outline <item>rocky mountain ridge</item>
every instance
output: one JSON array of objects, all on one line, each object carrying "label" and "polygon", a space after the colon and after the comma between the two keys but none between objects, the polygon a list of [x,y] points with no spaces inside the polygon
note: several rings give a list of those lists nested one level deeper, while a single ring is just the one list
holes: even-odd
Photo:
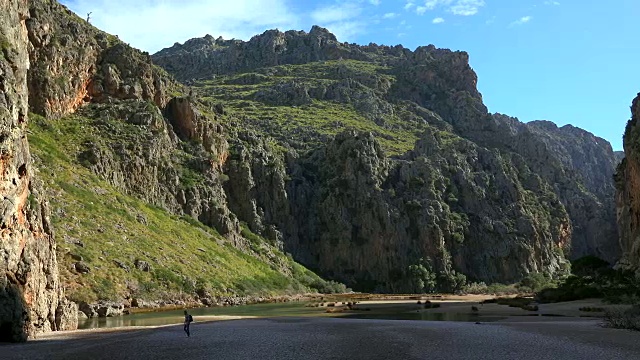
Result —
[{"label": "rocky mountain ridge", "polygon": [[[356,127],[373,128],[377,141],[396,144],[404,138],[420,139],[427,127],[455,134],[485,148],[504,154],[517,154],[527,171],[535,173],[556,195],[571,218],[569,256],[575,258],[589,254],[599,256],[614,264],[620,256],[615,221],[612,174],[617,161],[609,143],[583,130],[570,126],[558,127],[549,122],[533,122],[526,124],[500,114],[489,114],[476,87],[477,77],[469,65],[467,53],[426,46],[412,51],[401,46],[392,47],[375,45],[361,46],[339,42],[324,29],[315,26],[309,33],[294,31],[282,32],[271,30],[246,41],[215,39],[209,36],[188,41],[183,45],[178,44],[152,55],[152,59],[180,79],[191,84],[198,94],[225,103],[245,119],[244,124],[268,136],[274,136],[280,143],[302,150],[308,149],[300,143],[326,143],[332,136],[332,131],[324,134],[326,127],[314,127],[313,120],[305,121],[303,112],[318,112],[315,119],[323,119],[322,104],[337,104],[353,105],[360,122]],[[340,120],[327,124],[336,128],[336,132],[354,126]],[[367,98],[367,105],[360,105],[359,94]],[[302,113],[286,110],[291,107],[301,107]],[[362,126],[367,121],[373,121],[375,126]],[[410,148],[403,146],[397,157]],[[287,127],[286,133],[279,132],[282,127]],[[314,54],[308,58],[300,54]],[[277,119],[278,126],[270,125]],[[327,96],[333,92],[341,94]]]}]

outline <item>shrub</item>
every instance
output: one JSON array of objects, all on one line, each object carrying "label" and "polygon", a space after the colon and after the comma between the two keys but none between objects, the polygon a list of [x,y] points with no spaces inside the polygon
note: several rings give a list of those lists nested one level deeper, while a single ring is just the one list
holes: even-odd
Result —
[{"label": "shrub", "polygon": [[469,283],[461,290],[465,293],[470,294],[486,294],[488,291],[488,286],[483,282],[474,282],[473,283]]},{"label": "shrub", "polygon": [[552,279],[545,274],[539,273],[531,273],[518,284],[519,288],[526,291],[538,292],[546,288],[552,288],[557,285]]},{"label": "shrub", "polygon": [[640,306],[635,305],[628,309],[622,309],[620,308],[607,310],[603,319],[605,326],[615,328],[635,330],[640,330]]}]

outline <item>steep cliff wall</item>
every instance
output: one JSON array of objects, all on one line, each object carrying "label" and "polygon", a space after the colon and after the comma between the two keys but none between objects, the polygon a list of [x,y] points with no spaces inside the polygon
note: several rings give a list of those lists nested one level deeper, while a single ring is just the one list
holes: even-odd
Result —
[{"label": "steep cliff wall", "polygon": [[514,282],[532,272],[553,274],[567,270],[562,250],[569,245],[571,234],[570,221],[561,203],[540,177],[530,171],[522,158],[484,149],[466,140],[447,133],[431,132],[425,134],[414,150],[397,160],[388,160],[371,134],[343,133],[321,150],[305,160],[293,171],[289,191],[294,217],[298,222],[298,232],[289,238],[288,243],[294,254],[311,267],[323,269],[336,278],[358,288],[394,292],[411,291],[409,265],[418,264],[421,259],[431,259],[431,266],[438,275],[438,288],[443,291],[453,291],[460,272],[472,279],[493,282]]},{"label": "steep cliff wall", "polygon": [[73,327],[66,318],[70,313],[64,304],[59,308],[60,292],[56,254],[56,246],[49,221],[48,203],[41,197],[35,171],[32,165],[26,135],[28,107],[27,73],[29,66],[27,31],[25,22],[29,17],[26,1],[14,0],[0,0],[0,27],[0,133],[0,192],[2,198],[0,208],[0,341],[22,341],[39,333],[56,329],[59,325]]},{"label": "steep cliff wall", "polygon": [[640,93],[631,105],[631,118],[627,124],[623,139],[625,157],[618,167],[616,175],[616,195],[617,215],[620,237],[620,243],[623,254],[620,265],[640,268],[640,145]]}]

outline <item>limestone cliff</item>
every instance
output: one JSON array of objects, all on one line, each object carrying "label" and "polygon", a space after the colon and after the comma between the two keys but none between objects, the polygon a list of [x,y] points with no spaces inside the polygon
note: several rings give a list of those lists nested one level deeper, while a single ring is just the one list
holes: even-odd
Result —
[{"label": "limestone cliff", "polygon": [[27,139],[28,101],[27,72],[29,67],[27,29],[25,24],[29,17],[26,1],[2,0],[0,18],[0,129],[2,133],[0,161],[0,190],[2,197],[0,217],[0,254],[3,258],[0,262],[0,341],[23,341],[39,333],[59,329],[76,328],[72,318],[76,316],[74,306],[62,302],[56,256],[56,248],[49,219],[48,202],[41,196],[40,185],[36,177],[36,170],[32,165]]},{"label": "limestone cliff", "polygon": [[620,264],[625,267],[629,266],[636,268],[640,267],[640,204],[638,194],[640,194],[640,127],[640,93],[631,105],[631,118],[627,124],[623,139],[625,157],[619,165],[616,174],[616,195],[617,215],[620,237],[620,243],[623,254]]}]

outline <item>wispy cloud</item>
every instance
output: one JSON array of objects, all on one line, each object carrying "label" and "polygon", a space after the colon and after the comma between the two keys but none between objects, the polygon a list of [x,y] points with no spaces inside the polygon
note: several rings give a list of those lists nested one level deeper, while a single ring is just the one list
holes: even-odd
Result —
[{"label": "wispy cloud", "polygon": [[[171,1],[143,0],[63,0],[61,2],[85,19],[87,13],[92,12],[91,19],[92,24],[112,34],[116,34],[124,41],[138,48],[151,52],[170,46],[176,41],[182,42],[191,38],[210,34],[217,37],[246,39],[269,28],[291,29],[299,26],[299,16],[288,7],[286,0],[193,0]],[[186,19],[178,22],[177,19]]]},{"label": "wispy cloud", "polygon": [[376,6],[380,5],[381,1],[382,0],[369,0],[369,3],[375,6]]},{"label": "wispy cloud", "polygon": [[439,17],[435,18],[432,21],[433,24],[440,24],[445,22],[445,20],[443,18]]},{"label": "wispy cloud", "polygon": [[317,8],[311,12],[311,18],[314,23],[325,27],[335,34],[340,41],[350,41],[357,35],[366,31],[367,24],[361,15],[363,11],[362,6],[362,2],[357,0],[350,1],[338,1],[331,5],[324,6]]},{"label": "wispy cloud", "polygon": [[362,9],[356,2],[349,2],[345,3],[338,3],[318,8],[311,12],[311,17],[313,21],[320,23],[324,23],[337,22],[352,19],[357,17],[362,13]]},{"label": "wispy cloud", "polygon": [[391,12],[390,13],[386,13],[383,15],[383,19],[392,19],[398,16],[399,16],[399,14]]},{"label": "wispy cloud", "polygon": [[416,5],[415,4],[415,3],[411,1],[409,1],[404,5],[404,9],[407,10],[409,10]]},{"label": "wispy cloud", "polygon": [[510,26],[513,26],[522,25],[531,21],[532,20],[532,16],[525,16],[511,23]]},{"label": "wispy cloud", "polygon": [[543,3],[546,5],[552,5],[556,6],[560,5],[560,2],[556,1],[552,1],[548,0]]},{"label": "wispy cloud", "polygon": [[454,15],[469,16],[477,14],[481,7],[485,6],[484,0],[460,0],[449,9]]},{"label": "wispy cloud", "polygon": [[[419,15],[423,15],[428,11],[433,10],[439,7],[446,8],[446,10],[456,15],[463,16],[469,16],[474,15],[479,12],[479,9],[485,5],[484,0],[426,0],[423,4],[415,7],[415,12]],[[410,2],[405,5],[405,9],[410,9],[414,4]]]}]

